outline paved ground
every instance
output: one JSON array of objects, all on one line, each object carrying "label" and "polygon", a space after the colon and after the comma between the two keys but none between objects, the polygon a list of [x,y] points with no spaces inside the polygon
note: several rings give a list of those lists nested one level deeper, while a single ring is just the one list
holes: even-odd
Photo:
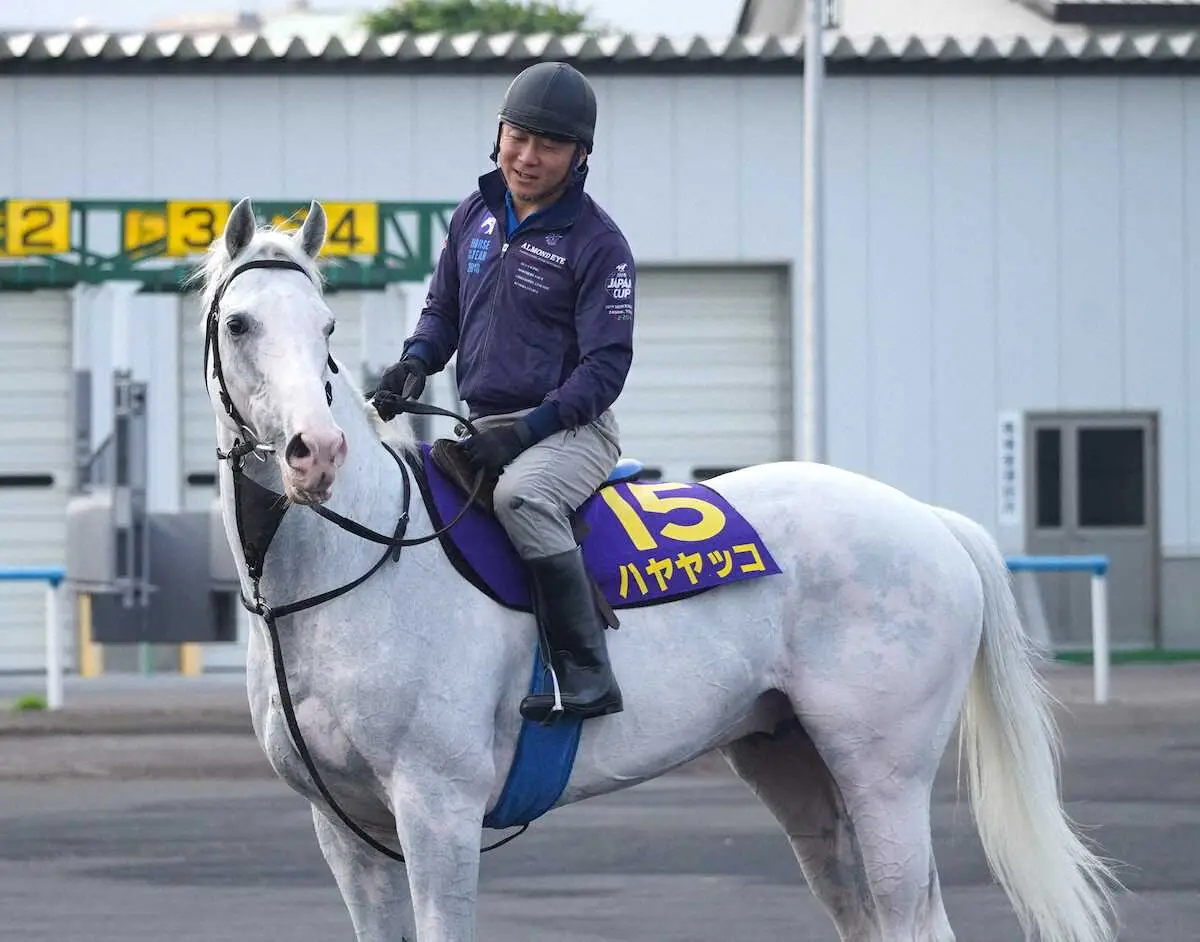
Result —
[{"label": "paved ground", "polygon": [[[347,919],[313,840],[306,805],[272,778],[248,730],[239,678],[204,678],[192,684],[166,677],[71,684],[62,715],[0,717],[0,935],[25,942],[144,942],[264,938],[351,939]],[[620,942],[835,940],[835,935],[805,887],[772,820],[719,764],[698,763],[686,770],[628,791],[551,813],[520,839],[483,858],[481,939],[493,942]],[[1104,850],[1127,864],[1122,876],[1133,893],[1122,902],[1125,941],[1194,942],[1200,935],[1200,666],[1116,668],[1112,704],[1090,705],[1090,673],[1079,667],[1052,671],[1052,686],[1067,706],[1062,719],[1066,742],[1065,796],[1072,814],[1094,831]],[[935,793],[935,842],[950,914],[962,941],[1007,942],[1021,938],[1007,903],[988,878],[965,804],[957,802],[951,755]],[[0,679],[0,700],[38,685]]]}]

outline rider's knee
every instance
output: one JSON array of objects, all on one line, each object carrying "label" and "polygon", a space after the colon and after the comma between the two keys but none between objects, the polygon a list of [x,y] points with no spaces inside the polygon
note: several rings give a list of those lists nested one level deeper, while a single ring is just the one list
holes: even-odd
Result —
[{"label": "rider's knee", "polygon": [[497,516],[503,521],[506,517],[523,512],[529,512],[531,503],[536,504],[538,500],[533,481],[519,474],[505,473],[499,477],[493,492],[493,500]]}]

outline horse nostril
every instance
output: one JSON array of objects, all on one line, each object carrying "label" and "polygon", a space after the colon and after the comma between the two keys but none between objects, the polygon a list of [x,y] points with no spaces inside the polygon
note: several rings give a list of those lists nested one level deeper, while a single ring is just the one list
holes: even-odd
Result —
[{"label": "horse nostril", "polygon": [[311,455],[311,451],[304,442],[299,434],[292,437],[287,446],[285,452],[285,458],[290,462],[294,460],[301,460],[307,458]]}]

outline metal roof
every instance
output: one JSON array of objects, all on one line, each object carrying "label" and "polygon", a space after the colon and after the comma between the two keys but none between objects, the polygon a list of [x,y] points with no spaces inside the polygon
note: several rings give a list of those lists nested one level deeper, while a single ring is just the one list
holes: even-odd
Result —
[{"label": "metal roof", "polygon": [[[397,34],[376,38],[366,36],[311,38],[270,36],[256,33],[61,33],[0,33],[0,73],[167,71],[171,72],[318,69],[330,66],[392,72],[511,71],[523,61],[551,58],[569,60],[596,71],[803,71],[803,41],[797,36],[668,37],[625,34],[597,37],[579,35],[566,37],[468,34]],[[993,36],[876,34],[858,35],[833,32],[824,37],[829,67],[946,67],[970,65],[991,69],[1038,66],[1047,68],[1166,66],[1200,68],[1200,31],[1125,32]]]},{"label": "metal roof", "polygon": [[[1088,29],[1151,30],[1193,30],[1200,26],[1200,0],[902,0],[846,0],[838,5],[839,28],[852,35],[911,33],[918,36],[965,35],[1036,38],[1055,35],[1065,37],[1087,33]],[[744,0],[737,23],[738,34],[803,33],[805,0]]]}]

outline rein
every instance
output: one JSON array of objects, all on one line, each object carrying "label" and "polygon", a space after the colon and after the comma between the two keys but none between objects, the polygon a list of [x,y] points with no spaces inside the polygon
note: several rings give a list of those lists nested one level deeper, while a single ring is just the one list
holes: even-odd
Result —
[{"label": "rein", "polygon": [[[303,266],[285,259],[255,259],[237,266],[215,292],[206,317],[204,372],[207,385],[210,361],[222,404],[239,433],[229,451],[215,450],[218,460],[229,461],[232,472],[236,526],[253,590],[253,599],[240,592],[241,605],[263,619],[269,632],[275,676],[284,715],[292,739],[316,788],[341,821],[370,847],[403,864],[406,858],[366,833],[336,802],[317,770],[298,723],[287,682],[285,664],[277,620],[321,605],[348,593],[372,577],[390,559],[398,563],[402,548],[433,541],[453,527],[467,513],[485,478],[483,470],[477,474],[473,490],[461,510],[446,526],[420,538],[406,538],[411,498],[410,470],[401,456],[385,442],[380,442],[400,468],[403,486],[402,509],[391,536],[387,536],[320,505],[308,505],[311,510],[351,534],[386,547],[380,557],[365,573],[341,587],[279,606],[270,605],[261,593],[260,582],[266,554],[290,503],[285,497],[256,482],[245,473],[245,459],[252,454],[261,460],[276,450],[261,440],[240,413],[230,396],[224,376],[219,343],[219,303],[231,281],[243,272],[255,269],[295,270],[309,278]],[[476,431],[470,420],[445,409],[377,392],[394,411],[444,416],[460,421],[471,433]],[[480,850],[487,853],[520,836],[528,827],[527,823],[514,833]],[[332,383],[325,381],[326,402],[332,406]],[[339,370],[331,354],[328,358],[328,368],[335,373]],[[413,476],[422,472],[415,462],[410,462]]]}]

